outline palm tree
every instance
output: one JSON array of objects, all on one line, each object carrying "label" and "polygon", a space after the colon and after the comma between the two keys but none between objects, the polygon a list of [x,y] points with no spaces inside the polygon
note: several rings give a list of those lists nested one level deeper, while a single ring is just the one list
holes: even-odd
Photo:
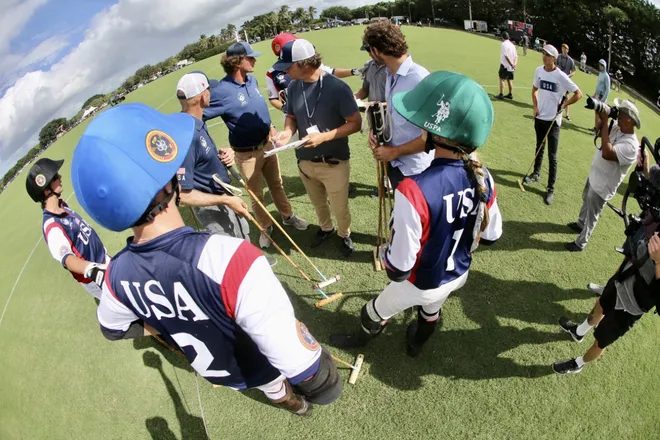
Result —
[{"label": "palm tree", "polygon": [[608,58],[607,69],[609,70],[611,67],[611,57],[612,39],[613,29],[615,25],[618,26],[625,22],[629,21],[628,15],[624,11],[619,8],[614,6],[609,5],[603,8],[603,12],[607,21],[608,25]]},{"label": "palm tree", "polygon": [[317,10],[318,9],[313,6],[309,6],[308,9],[308,13],[310,22],[314,20],[314,15],[316,14]]}]

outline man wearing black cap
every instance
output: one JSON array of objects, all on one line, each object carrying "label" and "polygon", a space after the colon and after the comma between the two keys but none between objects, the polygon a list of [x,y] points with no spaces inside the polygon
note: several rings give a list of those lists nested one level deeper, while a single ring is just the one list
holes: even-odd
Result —
[{"label": "man wearing black cap", "polygon": [[101,287],[105,265],[109,259],[103,244],[93,228],[87,223],[61,199],[62,189],[61,176],[59,172],[64,160],[57,161],[46,158],[41,158],[31,167],[26,180],[26,188],[29,195],[35,202],[39,202],[43,210],[43,220],[42,231],[52,257],[60,263],[86,291],[97,299],[101,298]]},{"label": "man wearing black cap", "polygon": [[386,65],[382,63],[378,63],[374,58],[369,49],[368,45],[363,43],[360,50],[367,51],[371,58],[364,66],[362,69],[362,87],[354,94],[357,99],[365,100],[367,97],[369,102],[386,102],[385,92],[386,86],[387,74]]},{"label": "man wearing black cap", "polygon": [[[281,215],[283,224],[292,226],[299,230],[307,229],[308,223],[294,214],[284,190],[277,155],[264,158],[264,148],[271,149],[271,136],[275,134],[266,103],[259,91],[257,81],[252,74],[259,53],[253,50],[247,42],[237,42],[230,46],[222,56],[221,63],[227,75],[221,80],[211,84],[211,105],[204,110],[204,120],[220,116],[228,127],[230,144],[235,153],[236,163],[248,187],[263,204],[263,180],[265,179],[274,203]],[[257,220],[265,230],[272,231],[272,223],[269,216],[254,201],[253,208]],[[270,245],[270,241],[266,235],[262,233],[259,239],[260,247],[265,248]]]}]

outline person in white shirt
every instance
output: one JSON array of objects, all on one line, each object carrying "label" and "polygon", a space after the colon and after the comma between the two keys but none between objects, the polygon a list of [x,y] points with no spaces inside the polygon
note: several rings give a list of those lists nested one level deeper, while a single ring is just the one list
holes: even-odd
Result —
[{"label": "person in white shirt", "polygon": [[[518,60],[516,46],[510,41],[508,32],[504,31],[502,34],[503,41],[501,45],[500,67],[498,72],[499,78],[499,94],[496,98],[501,99],[505,98],[509,99],[513,99],[512,92],[512,86],[514,77],[514,73]],[[509,91],[508,95],[503,95],[503,89],[505,80]]]},{"label": "person in white shirt", "polygon": [[[554,188],[557,172],[557,156],[559,141],[559,129],[561,125],[563,109],[582,98],[582,93],[576,84],[563,72],[555,64],[559,52],[554,46],[547,44],[543,47],[543,65],[535,69],[532,91],[532,97],[535,119],[534,124],[536,135],[536,154],[533,173],[524,178],[523,183],[528,184],[539,181],[546,139],[548,143],[549,171],[547,190],[544,200],[547,205],[552,205],[554,198]],[[565,97],[567,92],[571,93],[569,97]]]},{"label": "person in white shirt", "polygon": [[619,108],[619,116],[609,129],[607,121],[608,113],[603,111],[597,113],[601,126],[601,148],[597,150],[593,158],[591,168],[583,192],[583,202],[577,222],[569,223],[569,227],[579,233],[575,241],[567,243],[564,247],[573,252],[584,250],[605,205],[615,194],[629,168],[636,160],[639,147],[639,142],[635,134],[635,128],[639,129],[641,124],[638,109],[631,101],[615,99],[614,105]]}]

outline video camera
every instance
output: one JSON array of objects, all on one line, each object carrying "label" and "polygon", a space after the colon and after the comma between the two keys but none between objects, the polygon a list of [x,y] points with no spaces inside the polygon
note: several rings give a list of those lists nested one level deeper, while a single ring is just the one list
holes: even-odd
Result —
[{"label": "video camera", "polygon": [[[608,203],[608,206],[612,209],[624,220],[626,236],[630,237],[635,236],[640,229],[644,226],[644,222],[660,222],[660,138],[656,139],[654,147],[647,138],[643,136],[640,148],[643,154],[645,148],[648,148],[656,164],[650,168],[649,176],[646,175],[646,171],[644,166],[638,166],[630,176],[627,189],[623,197],[622,205],[620,209]],[[628,198],[631,196],[637,201],[642,212],[638,215],[628,214],[627,209]],[[644,160],[649,160],[648,157]]]}]

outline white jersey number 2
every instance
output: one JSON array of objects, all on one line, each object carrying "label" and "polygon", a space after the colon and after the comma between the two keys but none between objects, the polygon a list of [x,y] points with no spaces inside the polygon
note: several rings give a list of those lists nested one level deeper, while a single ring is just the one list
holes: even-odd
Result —
[{"label": "white jersey number 2", "polygon": [[446,271],[451,271],[455,270],[454,254],[456,251],[462,235],[464,229],[459,230],[455,231],[451,239],[455,241],[450,255],[447,260]]},{"label": "white jersey number 2", "polygon": [[197,355],[191,365],[202,377],[225,377],[231,374],[225,370],[208,370],[208,368],[213,361],[213,356],[207,347],[202,341],[187,333],[178,333],[170,335],[177,343],[180,347],[191,346],[195,351]]}]

